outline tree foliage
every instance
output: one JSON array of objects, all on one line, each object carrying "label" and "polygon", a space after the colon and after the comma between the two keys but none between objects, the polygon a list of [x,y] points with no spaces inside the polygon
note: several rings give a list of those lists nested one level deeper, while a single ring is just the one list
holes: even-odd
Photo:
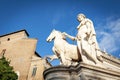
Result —
[{"label": "tree foliage", "polygon": [[13,70],[13,68],[14,67],[10,66],[10,61],[7,60],[4,56],[4,54],[1,59],[0,57],[0,80],[17,80],[18,76],[17,75]]}]

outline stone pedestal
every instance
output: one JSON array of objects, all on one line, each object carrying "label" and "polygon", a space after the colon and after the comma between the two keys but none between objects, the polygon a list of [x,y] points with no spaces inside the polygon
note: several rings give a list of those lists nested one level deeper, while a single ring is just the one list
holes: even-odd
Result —
[{"label": "stone pedestal", "polygon": [[44,71],[44,79],[47,80],[79,80],[79,76],[78,78],[75,68],[71,67],[59,66],[55,66],[57,67],[52,67]]},{"label": "stone pedestal", "polygon": [[47,80],[120,80],[120,70],[113,70],[109,68],[103,68],[98,66],[86,64],[85,63],[81,63],[78,65],[73,67],[73,66],[68,67],[62,66],[60,66],[52,67],[44,71],[44,79]]}]

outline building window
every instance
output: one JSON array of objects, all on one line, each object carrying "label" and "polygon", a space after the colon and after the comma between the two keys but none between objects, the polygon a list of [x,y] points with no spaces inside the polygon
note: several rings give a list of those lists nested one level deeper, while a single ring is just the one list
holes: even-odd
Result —
[{"label": "building window", "polygon": [[7,41],[10,41],[10,38],[8,38]]},{"label": "building window", "polygon": [[36,75],[37,67],[35,66],[33,67],[32,76],[35,76]]}]

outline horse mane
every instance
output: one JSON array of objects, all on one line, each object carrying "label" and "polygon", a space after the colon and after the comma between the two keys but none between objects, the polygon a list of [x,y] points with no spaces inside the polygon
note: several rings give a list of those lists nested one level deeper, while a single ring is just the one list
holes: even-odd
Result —
[{"label": "horse mane", "polygon": [[61,32],[57,30],[54,31],[56,31],[62,35],[64,37],[62,39],[66,40],[66,36]]}]

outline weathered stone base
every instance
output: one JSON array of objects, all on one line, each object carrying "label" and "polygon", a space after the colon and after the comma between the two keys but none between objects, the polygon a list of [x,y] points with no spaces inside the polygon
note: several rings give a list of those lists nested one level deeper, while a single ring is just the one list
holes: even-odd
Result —
[{"label": "weathered stone base", "polygon": [[61,66],[52,67],[44,71],[44,79],[47,80],[120,80],[120,71],[117,71],[109,69],[96,66],[90,65],[84,63],[80,63],[80,64],[74,67],[72,66],[69,67]]}]

